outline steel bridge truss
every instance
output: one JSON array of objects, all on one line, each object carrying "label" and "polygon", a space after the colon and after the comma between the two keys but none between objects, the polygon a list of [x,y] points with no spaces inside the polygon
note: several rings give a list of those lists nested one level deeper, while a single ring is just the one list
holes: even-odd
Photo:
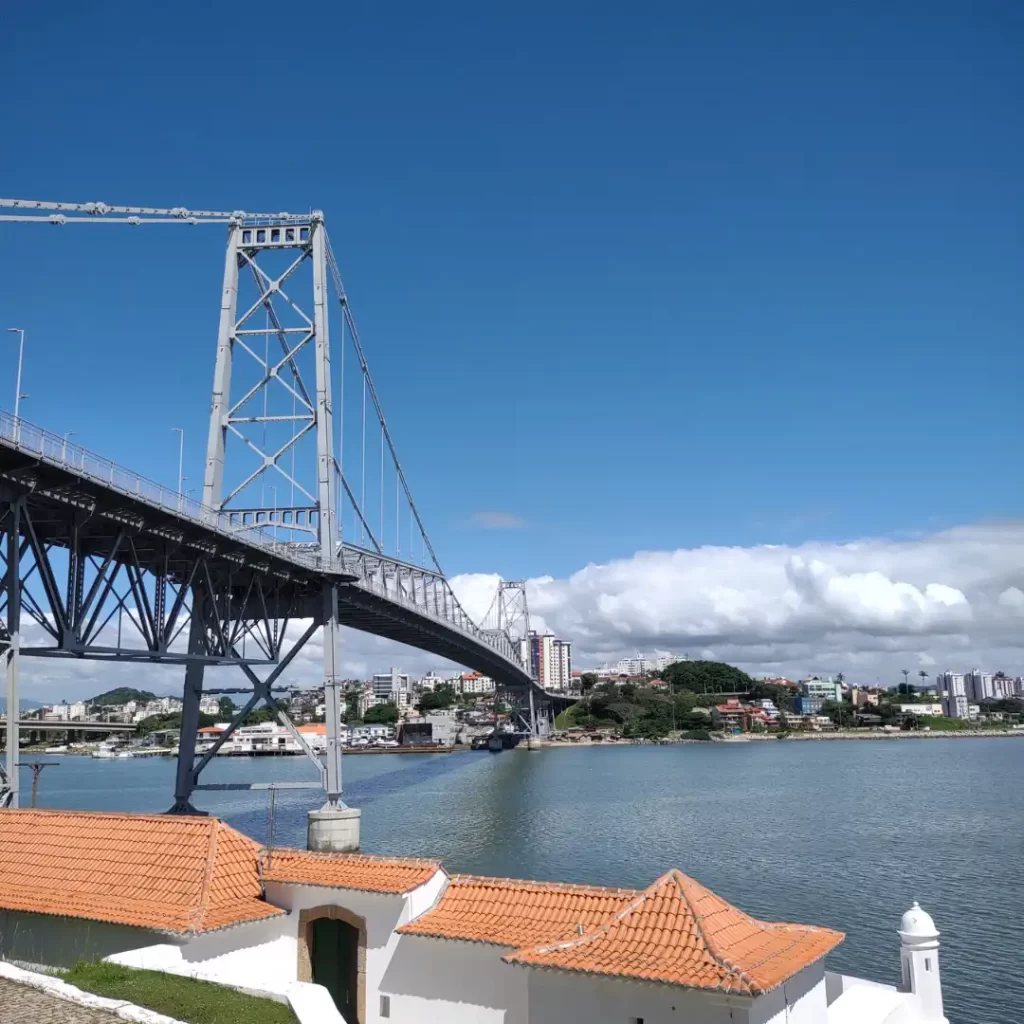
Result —
[{"label": "steel bridge truss", "polygon": [[[40,643],[21,644],[21,655],[187,664],[196,660],[209,665],[278,663],[295,593],[287,582],[257,567],[222,557],[216,551],[189,544],[184,530],[148,530],[144,519],[128,510],[119,510],[114,519],[91,504],[61,503],[58,492],[21,491],[0,480],[0,529],[7,540],[0,553],[0,615],[8,622],[22,615],[34,624]],[[190,621],[203,622],[202,644],[189,646],[186,641]]]},{"label": "steel bridge truss", "polygon": [[[206,666],[236,666],[253,686],[251,699],[232,724],[226,738],[257,703],[265,703],[290,730],[324,776],[325,766],[308,748],[271,693],[271,687],[322,623],[325,591],[333,596],[345,576],[326,577],[297,550],[294,559],[281,558],[282,551],[228,529],[211,530],[209,515],[183,516],[174,500],[152,501],[141,486],[123,491],[111,489],[107,472],[95,479],[78,468],[89,461],[82,453],[62,451],[59,459],[45,456],[53,437],[21,423],[0,423],[0,646],[0,663],[5,666],[8,706],[18,707],[20,657],[91,659],[113,662],[185,665],[187,679],[201,678]],[[0,781],[0,806],[17,804],[19,788],[17,714],[7,715],[7,769]],[[186,810],[207,758],[179,775],[174,808]],[[182,741],[194,751],[195,733],[187,732],[191,710],[186,708]],[[270,675],[262,679],[253,669],[271,665]],[[198,701],[194,702],[194,725],[198,728]]]},{"label": "steel bridge truss", "polygon": [[[174,810],[188,813],[201,771],[251,709],[261,702],[271,708],[318,767],[330,807],[341,806],[340,625],[403,642],[481,671],[510,691],[529,694],[532,724],[535,681],[520,656],[529,621],[523,584],[499,592],[499,614],[493,628],[479,628],[464,610],[442,572],[410,490],[381,407],[321,212],[299,215],[0,200],[0,220],[70,225],[122,222],[133,225],[223,223],[228,229],[202,498],[197,502],[0,412],[0,531],[5,531],[0,608],[6,627],[7,694],[16,706],[20,655],[184,664],[185,682]],[[317,630],[322,631],[327,752],[315,758],[273,696],[272,687]],[[196,761],[195,742],[206,667],[234,665],[252,685],[251,697],[213,749]],[[348,405],[361,413],[361,427],[345,441],[345,336],[357,361],[356,391]],[[340,307],[340,389],[333,380],[328,310],[331,285]],[[368,442],[379,432],[379,483],[368,482]],[[17,715],[9,715],[8,750],[17,764]],[[6,782],[17,800],[17,767]],[[24,645],[23,614],[33,642]],[[227,458],[228,439],[240,458]],[[293,642],[288,625],[304,630]]]}]

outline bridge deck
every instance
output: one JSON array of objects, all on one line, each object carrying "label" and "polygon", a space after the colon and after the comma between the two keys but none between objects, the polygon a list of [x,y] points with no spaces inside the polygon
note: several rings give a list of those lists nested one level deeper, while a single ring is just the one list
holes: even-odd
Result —
[{"label": "bridge deck", "polygon": [[543,691],[518,662],[475,625],[456,604],[441,608],[431,602],[428,591],[431,582],[447,583],[439,574],[345,544],[334,564],[323,567],[318,549],[280,541],[262,530],[238,524],[227,512],[220,513],[22,420],[0,412],[0,505],[22,497],[31,502],[38,539],[46,547],[70,548],[73,532],[82,554],[117,561],[125,554],[118,538],[129,537],[133,560],[185,586],[200,555],[230,574],[240,602],[253,574],[274,578],[273,606],[264,610],[281,618],[313,618],[319,615],[325,578],[339,583],[339,611],[342,624],[424,650],[487,675],[503,688],[520,691],[532,687],[537,695],[560,704],[572,703],[570,697]]}]

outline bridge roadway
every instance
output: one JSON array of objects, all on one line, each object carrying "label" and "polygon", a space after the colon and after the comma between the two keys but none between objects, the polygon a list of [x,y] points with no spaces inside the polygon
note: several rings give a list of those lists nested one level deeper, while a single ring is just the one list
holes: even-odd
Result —
[{"label": "bridge roadway", "polygon": [[[18,720],[19,731],[26,733],[35,732],[49,732],[53,733],[76,732],[103,735],[118,733],[132,736],[136,731],[136,725],[121,723],[107,723],[91,721],[64,721],[52,719],[23,719]],[[6,716],[0,716],[0,727],[6,728]]]},{"label": "bridge roadway", "polygon": [[[62,612],[58,582],[50,581],[47,591],[56,616],[68,619],[55,630],[53,647],[21,647],[29,655],[185,663],[188,657],[173,631],[175,594],[206,580],[209,600],[230,605],[236,620],[319,619],[325,577],[336,581],[341,624],[424,650],[490,676],[501,689],[524,694],[532,687],[535,696],[560,709],[575,701],[564,694],[545,691],[521,666],[506,635],[480,629],[462,609],[442,574],[345,543],[334,565],[322,566],[319,551],[310,546],[278,541],[261,529],[234,520],[229,511],[218,512],[22,420],[0,412],[0,522],[17,503],[23,510],[21,551],[34,550],[37,568],[55,547],[96,567],[127,569],[136,610],[148,603],[142,578],[170,587],[167,598],[152,597],[158,607],[138,649],[105,646],[88,632],[87,614],[95,628],[97,608],[82,607],[82,622],[72,622],[71,601]],[[240,663],[248,660],[226,641],[201,657],[208,664]],[[270,657],[250,657],[249,664],[279,661],[281,650],[270,643]]]}]

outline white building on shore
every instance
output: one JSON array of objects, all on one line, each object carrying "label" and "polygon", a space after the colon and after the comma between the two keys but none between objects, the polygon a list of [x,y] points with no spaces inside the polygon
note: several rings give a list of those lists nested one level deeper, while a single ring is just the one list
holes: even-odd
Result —
[{"label": "white building on shore", "polygon": [[265,848],[212,817],[31,810],[0,811],[0,957],[54,968],[102,958],[122,965],[203,979],[290,1002],[300,1024],[563,1024],[570,1021],[610,1024],[945,1024],[939,965],[939,935],[932,920],[917,904],[902,916],[890,963],[877,965],[887,975],[899,960],[901,985],[884,985],[826,970],[825,958],[846,936],[829,928],[762,921],[751,917],[682,872],[672,869],[641,890],[449,875],[437,861]]}]

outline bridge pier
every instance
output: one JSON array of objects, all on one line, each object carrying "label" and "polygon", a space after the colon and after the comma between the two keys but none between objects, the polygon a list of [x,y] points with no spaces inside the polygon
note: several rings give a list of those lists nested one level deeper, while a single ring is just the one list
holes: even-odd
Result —
[{"label": "bridge pier", "polygon": [[[197,815],[202,813],[191,804],[192,791],[196,783],[195,752],[200,715],[200,706],[203,690],[205,665],[201,660],[190,660],[186,666],[183,693],[183,702],[176,773],[174,804],[168,813]],[[188,642],[190,654],[201,655],[205,650],[205,631],[201,608],[201,600],[198,591],[194,589]]]},{"label": "bridge pier", "polygon": [[21,501],[10,503],[8,515],[6,562],[7,573],[6,588],[7,599],[6,704],[6,787],[0,791],[0,807],[18,808],[20,793],[19,767],[20,755],[19,730],[20,708],[19,678],[20,674],[20,624],[22,605],[21,597],[22,585],[20,554],[20,539]]},{"label": "bridge pier", "polygon": [[528,688],[530,721],[530,734],[527,745],[528,751],[537,751],[541,749],[541,741],[538,733],[534,693],[532,686]]},{"label": "bridge pier", "polygon": [[360,810],[347,807],[342,800],[342,744],[340,735],[341,685],[340,629],[337,586],[328,581],[323,588],[323,659],[327,744],[325,774],[327,801],[322,808],[308,813],[307,846],[310,851],[344,853],[357,852],[360,847]]}]

